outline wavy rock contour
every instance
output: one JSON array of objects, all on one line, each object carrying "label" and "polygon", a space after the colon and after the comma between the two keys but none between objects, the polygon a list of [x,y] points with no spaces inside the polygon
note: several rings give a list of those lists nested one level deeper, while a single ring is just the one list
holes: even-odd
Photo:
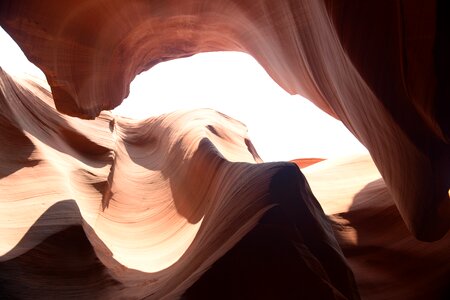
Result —
[{"label": "wavy rock contour", "polygon": [[[142,121],[135,121],[103,113],[93,121],[64,116],[55,110],[50,93],[45,87],[32,79],[13,78],[2,71],[0,80],[1,120],[1,213],[0,284],[6,297],[33,298],[59,297],[147,299],[176,298],[185,293],[188,298],[235,298],[316,295],[329,299],[358,298],[358,293],[351,273],[322,210],[298,168],[292,163],[262,163],[248,138],[244,124],[212,110],[178,112]],[[202,277],[211,282],[206,289],[200,283],[185,291],[233,247],[228,257],[239,257],[239,262],[226,264],[226,268],[234,268],[226,284],[210,275]],[[238,279],[236,274],[255,273],[254,266],[260,266],[265,275]],[[218,294],[212,287],[229,287],[242,285],[247,288],[228,289],[229,294]],[[279,269],[283,265],[289,265],[292,269]],[[219,264],[210,270],[222,269]]]},{"label": "wavy rock contour", "polygon": [[[444,1],[422,1],[256,0],[93,1],[17,0],[0,2],[0,25],[15,39],[30,60],[45,72],[50,87],[35,80],[10,76],[0,71],[0,236],[0,282],[3,295],[24,298],[74,297],[89,298],[211,298],[219,289],[224,298],[275,297],[283,293],[300,297],[337,298],[359,298],[346,258],[353,270],[363,298],[438,296],[444,293],[448,276],[448,231],[450,224],[449,84],[448,79],[449,25]],[[367,175],[337,176],[327,160],[304,169],[327,214],[335,222],[331,226],[301,172],[291,163],[262,164],[247,137],[244,125],[210,110],[174,113],[140,122],[115,117],[102,110],[115,108],[127,95],[130,83],[137,74],[160,62],[201,52],[221,50],[245,51],[257,59],[277,83],[290,93],[303,95],[340,120],[367,147],[380,174],[370,167]],[[411,276],[412,267],[430,274],[426,279]],[[408,280],[421,293],[413,293],[405,287]],[[438,243],[426,244],[410,237],[409,232],[419,239]],[[387,271],[394,261],[402,261],[399,267]],[[376,289],[373,285],[393,287],[387,291]],[[423,259],[428,263],[411,264]]]},{"label": "wavy rock contour", "polygon": [[450,47],[445,1],[365,1],[315,0],[249,1],[219,0],[131,1],[109,0],[57,1],[53,0],[35,1],[15,0],[2,2],[0,6],[0,24],[22,48],[29,59],[44,71],[51,87],[57,109],[64,113],[85,118],[95,118],[102,110],[115,108],[128,95],[130,83],[137,74],[160,62],[207,51],[230,50],[247,52],[258,60],[277,83],[290,93],[303,95],[324,110],[340,119],[347,127],[369,150],[387,185],[406,225],[415,236],[423,240],[436,240],[445,235],[450,227],[449,172],[450,159],[448,99],[450,95],[447,72],[450,67],[447,57]]},{"label": "wavy rock contour", "polygon": [[450,294],[450,252],[450,234],[436,242],[431,243],[419,241],[413,237],[407,229],[381,176],[369,155],[361,156],[329,160],[313,165],[302,170],[325,212],[330,217],[335,235],[344,254],[354,274],[360,294],[362,299],[447,299]]}]

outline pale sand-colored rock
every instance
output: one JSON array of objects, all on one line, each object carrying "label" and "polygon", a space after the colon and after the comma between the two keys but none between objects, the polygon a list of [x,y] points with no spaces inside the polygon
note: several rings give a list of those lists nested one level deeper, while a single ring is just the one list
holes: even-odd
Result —
[{"label": "pale sand-colored rock", "polygon": [[[181,111],[141,121],[117,117],[106,111],[94,120],[85,120],[64,115],[56,111],[49,91],[31,78],[13,77],[0,72],[0,195],[0,284],[2,295],[24,299],[72,298],[147,299],[170,299],[179,297],[226,253],[253,231],[263,236],[250,241],[250,253],[246,254],[245,246],[237,246],[237,255],[253,259],[267,250],[254,247],[274,230],[286,245],[275,246],[268,259],[286,261],[296,270],[279,272],[277,264],[267,269],[265,278],[249,278],[250,297],[269,296],[260,285],[275,295],[320,295],[326,299],[359,298],[353,278],[323,213],[298,168],[292,163],[262,163],[247,136],[247,129],[243,124],[213,110]],[[276,254],[283,246],[291,250],[289,255]],[[240,271],[253,271],[240,262]],[[187,294],[198,299],[199,291],[195,290]],[[257,260],[259,266],[264,266],[266,257]],[[302,251],[292,250],[293,245],[304,247]],[[296,286],[289,286],[284,281],[294,280]],[[298,281],[302,281],[304,286],[299,288]]]},{"label": "pale sand-colored rock", "polygon": [[389,189],[406,225],[415,236],[423,240],[437,240],[447,232],[450,226],[449,171],[450,164],[448,90],[448,39],[446,10],[439,1],[371,1],[305,0],[283,0],[279,1],[259,0],[224,0],[126,1],[116,0],[70,1],[41,0],[37,1],[13,0],[2,2],[0,6],[0,24],[14,39],[24,51],[28,58],[44,71],[51,86],[57,109],[67,114],[91,118],[98,116],[102,110],[115,108],[128,95],[130,83],[137,74],[160,62],[207,51],[228,50],[247,52],[258,60],[274,80],[288,92],[305,96],[322,109],[339,118],[347,127],[369,150]]},{"label": "pale sand-colored rock", "polygon": [[[236,271],[238,280],[258,278],[242,285],[230,278],[235,294],[257,285],[256,294],[245,295],[260,298],[275,290],[283,293],[283,279],[296,292],[320,298],[358,297],[340,247],[354,270],[363,297],[385,299],[438,297],[449,277],[448,230],[450,226],[449,173],[450,150],[449,146],[448,21],[442,1],[396,1],[234,0],[121,1],[117,0],[72,1],[34,1],[17,0],[0,2],[0,25],[15,39],[30,60],[45,72],[52,94],[46,88],[46,84],[0,73],[0,207],[0,282],[3,294],[26,298],[144,298],[171,298],[185,293],[190,297],[201,296],[213,275]],[[115,107],[127,96],[130,82],[139,73],[160,62],[205,51],[239,50],[254,56],[278,84],[290,93],[303,95],[341,121],[367,147],[375,164],[361,157],[354,161],[325,161],[304,169],[312,188],[333,221],[338,244],[329,225],[301,173],[289,163],[262,164],[246,138],[244,125],[211,111],[179,112],[138,123],[100,111]],[[257,239],[260,233],[279,242],[279,252]],[[271,266],[268,283],[258,265],[268,257],[263,265]],[[288,269],[299,271],[289,283]],[[225,265],[238,257],[246,263]],[[435,242],[431,244],[416,241],[409,233],[420,239]],[[252,245],[265,245],[251,254]],[[277,274],[277,259],[284,265]],[[66,115],[93,119],[88,121]],[[253,256],[258,263],[251,266]]]},{"label": "pale sand-colored rock", "polygon": [[439,241],[433,243],[421,242],[412,237],[405,226],[381,176],[369,155],[364,155],[357,157],[350,157],[326,160],[302,169],[316,197],[333,224],[335,235],[353,271],[362,299],[445,299],[449,296],[450,268],[450,235],[448,234]]},{"label": "pale sand-colored rock", "polygon": [[[245,125],[212,110],[178,112],[140,122],[103,113],[98,119],[88,121],[61,115],[52,106],[52,98],[43,82],[32,78],[11,78],[2,72],[1,156],[0,203],[0,243],[0,285],[3,294],[26,299],[55,297],[143,298],[174,297],[183,293],[209,268],[259,223],[258,219],[275,203],[269,201],[278,195],[269,185],[277,173],[287,167],[285,163],[255,164],[261,162],[246,136]],[[335,235],[355,275],[363,299],[416,299],[444,297],[450,272],[448,251],[450,240],[448,235],[438,242],[426,243],[415,240],[408,232],[376,167],[370,157],[363,156],[324,160],[302,169],[321,205],[332,222]],[[319,210],[306,223],[321,219]],[[325,239],[327,244],[334,245],[328,232]],[[343,268],[333,265],[343,277]],[[292,195],[296,201],[309,199]]]}]

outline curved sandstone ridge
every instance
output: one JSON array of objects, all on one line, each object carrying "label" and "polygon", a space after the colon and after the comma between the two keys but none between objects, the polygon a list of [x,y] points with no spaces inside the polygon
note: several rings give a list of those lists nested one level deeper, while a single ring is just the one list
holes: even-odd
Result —
[{"label": "curved sandstone ridge", "polygon": [[450,235],[447,235],[439,241],[432,243],[418,241],[410,234],[404,224],[383,180],[375,165],[368,155],[324,161],[302,170],[316,196],[324,210],[332,222],[335,235],[354,274],[362,299],[447,299],[450,295],[450,251]]},{"label": "curved sandstone ridge", "polygon": [[[359,299],[359,293],[366,299],[428,299],[449,297],[450,158],[449,137],[449,20],[444,1],[236,0],[129,0],[40,0],[8,0],[0,2],[0,25],[13,37],[31,61],[44,71],[49,83],[26,77],[12,77],[0,70],[0,298],[39,299],[59,298],[144,299]],[[256,58],[278,84],[291,94],[301,94],[338,119],[369,149],[372,159],[360,157],[345,160],[297,161],[305,175],[292,163],[262,163],[247,136],[245,125],[213,110],[177,112],[138,122],[101,111],[114,108],[128,95],[129,85],[135,76],[162,61],[217,50],[244,51]],[[313,195],[305,177],[320,202]]]},{"label": "curved sandstone ridge", "polygon": [[424,240],[437,240],[446,234],[450,226],[450,204],[448,192],[450,185],[449,169],[450,161],[448,100],[450,96],[448,80],[449,24],[444,1],[406,1],[272,0],[200,0],[146,1],[98,0],[66,1],[44,0],[35,1],[11,0],[0,4],[0,24],[22,48],[29,59],[44,71],[51,87],[57,109],[64,113],[85,118],[95,118],[102,110],[115,108],[128,94],[129,84],[136,75],[160,62],[206,51],[231,50],[247,52],[258,60],[277,83],[290,93],[303,95],[327,112],[339,118],[347,127],[367,148],[381,173],[407,227],[418,238]]},{"label": "curved sandstone ridge", "polygon": [[[0,290],[2,297],[45,299],[51,298],[172,299],[184,294],[189,299],[215,299],[318,296],[323,299],[358,299],[358,293],[351,273],[322,210],[298,168],[292,163],[262,163],[247,136],[245,125],[220,113],[208,109],[173,113],[141,121],[135,121],[103,113],[94,120],[84,120],[63,115],[56,111],[50,93],[44,84],[30,78],[12,78],[1,70],[0,79],[0,220]],[[213,273],[220,272],[219,280]]]}]

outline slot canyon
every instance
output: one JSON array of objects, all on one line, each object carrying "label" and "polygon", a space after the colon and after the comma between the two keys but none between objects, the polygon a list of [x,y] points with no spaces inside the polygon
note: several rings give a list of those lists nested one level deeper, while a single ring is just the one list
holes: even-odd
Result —
[{"label": "slot canyon", "polygon": [[[0,67],[0,299],[450,299],[450,74],[450,6],[445,0],[167,0],[1,0],[0,5],[0,26],[12,37],[28,59],[46,75],[41,79],[25,73],[14,74]],[[214,109],[178,110],[139,120],[120,116],[111,112],[129,96],[131,82],[140,74],[163,62],[209,52],[238,51],[252,56],[281,88],[290,94],[303,96],[323,111],[339,121],[366,147],[369,153],[338,158],[298,157],[290,161],[263,162],[244,123]],[[0,45],[0,55],[6,55],[5,45]]]}]

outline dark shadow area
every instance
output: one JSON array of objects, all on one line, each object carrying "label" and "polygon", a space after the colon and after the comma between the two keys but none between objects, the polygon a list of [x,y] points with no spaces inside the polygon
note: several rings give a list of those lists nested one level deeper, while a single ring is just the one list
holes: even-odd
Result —
[{"label": "dark shadow area", "polygon": [[[327,228],[324,215],[319,205],[311,193],[303,176],[294,164],[286,163],[275,175],[271,181],[268,201],[276,205],[265,214],[257,226],[211,267],[184,295],[184,299],[333,299],[345,297],[349,299],[360,299],[351,273],[337,250],[333,248],[337,245],[332,234]],[[57,203],[49,208],[30,229],[12,252],[27,246],[35,237],[46,232],[45,226],[55,226],[47,223],[53,217],[66,218],[67,224],[62,224],[56,233],[48,233],[44,241],[32,246],[32,249],[0,264],[0,288],[2,299],[90,299],[97,298],[110,299],[117,295],[126,295],[123,291],[126,287],[112,278],[108,270],[99,260],[84,231],[95,234],[87,224],[83,224],[84,229],[79,225],[82,221],[78,207],[73,199]],[[134,270],[127,270],[127,276],[138,278],[147,274]],[[105,247],[100,240],[96,241],[96,247]],[[115,261],[115,267],[126,269]]]},{"label": "dark shadow area", "polygon": [[[284,299],[332,299],[344,297],[351,299],[359,298],[352,274],[346,265],[320,206],[312,194],[303,176],[295,165],[287,163],[272,179],[269,190],[269,201],[276,206],[267,212],[256,227],[223,257],[187,291],[185,297],[192,299]],[[112,279],[104,265],[100,263],[81,226],[69,227],[81,223],[79,209],[74,201],[62,201],[48,209],[31,228],[15,248],[9,254],[11,259],[0,264],[0,286],[5,297],[31,299],[100,297],[110,292],[110,287],[121,285]],[[164,151],[165,144],[159,149],[176,169],[165,169],[161,162],[150,158],[157,141],[151,138],[151,128],[142,127],[124,143],[131,160],[149,170],[160,171],[164,177],[169,179],[171,191],[177,211],[192,223],[197,223],[204,215],[207,204],[206,196],[224,159],[212,142],[205,138],[200,141],[198,148],[189,160],[184,160],[182,140],[171,147],[170,151]],[[31,127],[31,134],[53,148],[85,161],[88,165],[101,166],[109,162],[106,158],[110,159],[107,149],[93,145],[74,128],[68,129],[68,124],[47,105],[39,102],[36,115],[31,109],[34,105],[29,97],[23,104],[29,111],[31,120],[44,126]],[[33,241],[42,240],[49,217],[68,218],[58,229],[50,228],[58,233],[47,233],[45,240],[39,244]],[[111,187],[114,180],[114,169],[108,181]],[[103,183],[98,183],[97,190],[107,189]],[[102,203],[104,208],[108,206],[109,196]],[[252,145],[247,141],[248,150],[252,153]],[[25,253],[20,253],[21,249],[30,249]],[[41,116],[51,116],[48,121]],[[72,141],[66,144],[65,139]]]},{"label": "dark shadow area", "polygon": [[[219,168],[225,160],[211,141],[206,138],[202,138],[197,149],[191,158],[187,161],[180,161],[180,165],[186,164],[183,168],[184,177],[176,173],[169,173],[168,170],[162,170],[162,174],[170,179],[170,186],[174,203],[178,213],[185,217],[190,223],[194,224],[200,221],[205,214],[206,207],[211,204],[207,202],[214,199],[208,196],[211,186],[215,184],[219,186],[224,183],[217,182],[216,178]],[[179,153],[170,153],[169,157],[173,158],[178,157],[184,157]],[[180,146],[179,144],[175,144],[173,151],[177,152]]]},{"label": "dark shadow area", "polygon": [[[162,139],[161,144],[157,145],[155,139],[150,135],[152,128],[159,128],[158,121],[152,124],[143,124],[139,130],[142,134],[139,138],[134,132],[134,127],[131,132],[130,138],[124,141],[124,145],[130,159],[135,163],[151,171],[160,171],[164,178],[169,180],[172,196],[178,213],[187,219],[192,224],[199,222],[204,215],[207,204],[206,197],[220,165],[225,161],[221,154],[211,141],[205,137],[201,139],[192,157],[185,159],[186,149],[183,148],[183,143],[182,139],[178,140],[175,144],[170,146]],[[107,179],[110,186],[114,185],[114,175]],[[111,197],[105,197],[104,207],[108,206]],[[114,174],[113,167],[110,174]],[[149,135],[144,133],[149,131]]]},{"label": "dark shadow area", "polygon": [[[342,250],[353,270],[361,295],[365,299],[449,299],[450,291],[450,235],[448,234],[439,241],[429,243],[416,240],[407,229],[381,178],[368,184],[354,197],[354,201],[348,212],[339,214],[337,218],[333,218],[336,236],[340,242]],[[350,232],[356,232],[356,242],[350,242],[353,238]]]},{"label": "dark shadow area", "polygon": [[72,128],[67,129],[63,126],[59,131],[60,135],[68,145],[76,151],[82,156],[86,155],[94,158],[94,159],[98,157],[101,159],[102,156],[109,154],[111,150],[100,145],[90,140],[85,136]]},{"label": "dark shadow area", "polygon": [[[3,115],[0,126],[9,130],[10,134],[6,137],[10,139],[9,143],[16,143],[15,138],[19,142],[26,138],[22,132],[25,131],[46,145],[58,151],[74,157],[87,165],[99,168],[111,163],[112,161],[112,150],[104,147],[87,138],[79,129],[75,128],[66,121],[62,115],[47,103],[34,94],[26,87],[22,86],[13,79],[6,73],[0,70],[0,74],[5,85],[5,90],[8,94],[0,94],[1,100],[0,115]],[[1,148],[10,151],[10,156],[16,153],[11,151],[24,151],[17,145],[10,147],[3,147]],[[17,118],[27,121],[25,128],[21,128]],[[35,148],[31,141],[28,141],[26,149]],[[100,122],[95,120],[84,120],[81,122]],[[11,127],[20,127],[16,128],[16,132],[11,131]],[[108,129],[104,133],[111,133]],[[108,125],[105,121],[105,130]],[[13,132],[15,136],[10,136]],[[20,168],[20,164],[16,168]]]},{"label": "dark shadow area", "polygon": [[34,144],[27,138],[23,132],[8,122],[2,115],[3,112],[0,111],[0,179],[8,176],[23,168],[29,167],[33,167],[40,163],[38,159],[30,159],[30,156],[35,149]]},{"label": "dark shadow area", "polygon": [[270,201],[276,205],[265,214],[256,227],[249,232],[236,246],[221,258],[183,295],[183,299],[344,299],[360,299],[351,271],[346,265],[344,259],[333,247],[337,244],[329,228],[322,223],[326,218],[317,202],[311,193],[303,176],[295,165],[289,164],[282,168],[273,178],[270,188]]},{"label": "dark shadow area", "polygon": [[163,161],[159,160],[159,156],[153,155],[153,159],[149,159],[156,149],[160,149],[161,153],[167,155],[169,151],[169,145],[163,141],[165,141],[165,136],[170,134],[169,130],[166,131],[164,135],[155,135],[154,131],[157,132],[163,130],[160,119],[149,118],[136,123],[134,127],[128,126],[121,126],[120,122],[116,122],[115,126],[119,126],[123,136],[123,144],[130,159],[136,164],[150,170],[156,171],[161,170]]},{"label": "dark shadow area", "polygon": [[437,82],[435,98],[435,107],[434,112],[438,121],[439,125],[447,139],[450,138],[450,108],[449,104],[450,94],[450,83],[449,79],[450,61],[450,56],[447,54],[450,53],[450,20],[449,16],[450,6],[449,2],[445,0],[436,0],[436,35],[434,47],[434,67],[436,74],[436,80]]},{"label": "dark shadow area", "polygon": [[[101,299],[108,295],[111,299],[111,292],[118,289],[121,285],[110,276],[107,270],[97,257],[92,246],[87,238],[81,225],[68,224],[67,226],[57,228],[58,232],[51,235],[27,252],[17,257],[0,263],[0,299]],[[72,215],[79,215],[80,213],[76,204],[73,200],[67,200],[58,203],[49,208],[33,225],[16,247],[23,247],[29,239],[33,239],[44,231],[46,226],[50,226],[55,229],[52,225],[45,225],[50,215],[59,213],[59,218],[68,217],[68,210],[72,210]]]},{"label": "dark shadow area", "polygon": [[31,248],[38,244],[42,239],[46,238],[54,232],[57,232],[75,224],[81,224],[81,217],[79,209],[75,201],[73,200],[63,200],[49,207],[30,227],[26,233],[13,249],[1,256],[2,260],[13,258],[24,253],[25,249]]}]

